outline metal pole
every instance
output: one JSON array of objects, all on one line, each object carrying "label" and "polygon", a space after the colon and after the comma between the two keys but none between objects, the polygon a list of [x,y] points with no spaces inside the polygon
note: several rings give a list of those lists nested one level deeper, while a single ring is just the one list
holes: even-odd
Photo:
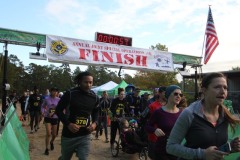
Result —
[{"label": "metal pole", "polygon": [[187,91],[185,89],[185,77],[183,75],[183,85],[182,83],[183,92]]},{"label": "metal pole", "polygon": [[197,77],[197,66],[195,66],[195,100],[199,99],[198,98],[198,90]]},{"label": "metal pole", "polygon": [[[6,103],[7,92],[6,88],[7,80],[7,66],[8,56],[8,52],[7,48],[8,42],[5,42],[4,58],[3,69],[4,67],[3,71],[3,75],[2,88],[3,93],[2,96],[2,110],[5,115],[5,113],[7,108]],[[4,126],[5,120],[3,120],[1,125]]]}]

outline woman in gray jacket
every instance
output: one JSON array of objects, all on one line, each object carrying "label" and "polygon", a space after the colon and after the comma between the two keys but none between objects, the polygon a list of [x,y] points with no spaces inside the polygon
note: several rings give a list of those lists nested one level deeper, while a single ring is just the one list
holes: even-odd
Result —
[{"label": "woman in gray jacket", "polygon": [[[240,151],[240,138],[238,137],[234,139],[228,143],[228,126],[230,125],[233,130],[234,130],[237,124],[240,124],[240,120],[233,116],[222,103],[227,96],[227,83],[226,79],[224,75],[220,73],[212,73],[205,76],[202,81],[202,92],[205,97],[201,100],[195,102],[185,109],[183,111],[176,122],[172,130],[168,140],[166,149],[168,153],[174,155],[183,159],[190,159],[219,160],[230,153]],[[184,145],[180,145],[184,138],[186,141]]]}]

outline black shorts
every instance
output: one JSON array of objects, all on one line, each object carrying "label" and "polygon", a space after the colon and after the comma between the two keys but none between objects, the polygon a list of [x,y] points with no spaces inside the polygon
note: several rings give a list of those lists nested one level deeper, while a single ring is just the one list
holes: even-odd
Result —
[{"label": "black shorts", "polygon": [[51,125],[57,125],[58,124],[58,120],[59,119],[55,118],[44,117],[44,122],[47,123],[51,123]]}]

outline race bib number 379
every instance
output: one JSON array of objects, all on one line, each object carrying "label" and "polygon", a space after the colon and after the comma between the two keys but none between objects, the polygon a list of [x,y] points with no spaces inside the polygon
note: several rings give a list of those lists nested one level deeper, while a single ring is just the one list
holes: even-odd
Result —
[{"label": "race bib number 379", "polygon": [[88,122],[88,118],[82,117],[77,117],[75,123],[75,124],[80,126],[81,127],[87,127]]}]

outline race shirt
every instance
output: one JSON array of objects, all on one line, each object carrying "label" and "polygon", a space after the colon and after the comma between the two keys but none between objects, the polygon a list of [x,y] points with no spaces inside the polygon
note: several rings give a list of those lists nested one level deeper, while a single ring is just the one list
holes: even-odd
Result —
[{"label": "race shirt", "polygon": [[31,96],[30,94],[29,100],[28,104],[29,102],[29,110],[32,111],[37,111],[35,110],[40,111],[41,109],[42,100],[41,95],[36,94],[32,94]]}]

